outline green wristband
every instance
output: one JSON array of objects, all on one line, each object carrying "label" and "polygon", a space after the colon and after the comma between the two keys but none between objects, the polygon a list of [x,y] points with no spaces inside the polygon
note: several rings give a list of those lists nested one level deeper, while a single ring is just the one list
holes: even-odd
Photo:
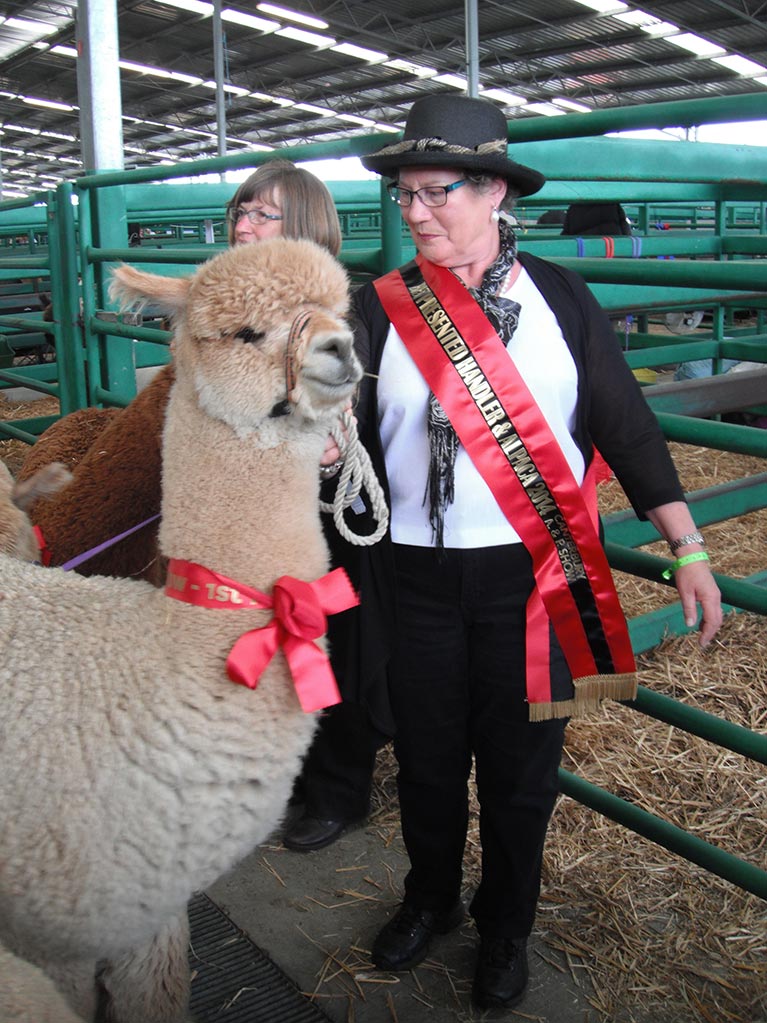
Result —
[{"label": "green wristband", "polygon": [[673,562],[667,569],[662,572],[662,577],[667,580],[671,579],[672,575],[680,568],[692,563],[702,561],[709,561],[709,555],[704,551],[699,551],[682,557]]}]

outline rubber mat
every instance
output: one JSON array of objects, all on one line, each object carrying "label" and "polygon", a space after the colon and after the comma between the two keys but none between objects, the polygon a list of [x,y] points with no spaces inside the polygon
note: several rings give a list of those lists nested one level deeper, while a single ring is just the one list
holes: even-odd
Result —
[{"label": "rubber mat", "polygon": [[209,897],[199,893],[189,903],[189,917],[191,930],[190,961],[192,973],[191,1008],[197,1023],[330,1023],[330,1017],[300,992],[295,985]]}]

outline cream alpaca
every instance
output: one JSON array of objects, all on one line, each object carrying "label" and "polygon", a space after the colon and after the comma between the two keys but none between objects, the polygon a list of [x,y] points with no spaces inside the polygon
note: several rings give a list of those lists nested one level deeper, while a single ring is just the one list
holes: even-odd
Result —
[{"label": "cream alpaca", "polygon": [[[2,822],[0,829],[0,937],[15,952],[43,967],[86,1020],[93,1019],[97,962],[115,1023],[174,1023],[186,1019],[188,987],[186,902],[266,838],[278,822],[317,722],[301,709],[284,657],[279,650],[254,691],[229,681],[224,662],[238,637],[273,620],[270,610],[213,610],[176,600],[142,581],[64,574],[4,558],[0,562],[0,681],[3,685]],[[160,278],[125,267],[117,271],[115,293],[125,301],[152,300],[174,314],[176,375],[163,436],[162,555],[201,565],[268,594],[282,575],[312,581],[327,573],[328,559],[318,511],[318,466],[330,426],[350,398],[361,374],[344,317],[348,300],[345,274],[332,257],[311,242],[279,240],[224,251],[187,279]],[[300,314],[310,314],[289,364],[296,373],[286,396],[286,354],[292,322]]]},{"label": "cream alpaca", "polygon": [[29,561],[37,561],[39,545],[31,523],[26,513],[32,504],[39,498],[47,499],[71,481],[71,474],[62,464],[54,462],[39,469],[22,482],[15,482],[5,463],[0,462],[0,552]]},{"label": "cream alpaca", "polygon": [[0,1020],[4,1023],[82,1023],[81,1018],[73,1013],[49,978],[33,965],[14,956],[4,948],[0,947]]}]

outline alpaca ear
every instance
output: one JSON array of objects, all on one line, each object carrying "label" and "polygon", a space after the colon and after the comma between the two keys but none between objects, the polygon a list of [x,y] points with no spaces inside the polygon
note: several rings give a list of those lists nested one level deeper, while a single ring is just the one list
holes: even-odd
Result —
[{"label": "alpaca ear", "polygon": [[161,312],[170,315],[174,315],[185,308],[191,277],[166,277],[142,271],[124,264],[114,269],[109,288],[109,295],[112,301],[118,302],[122,310],[131,309],[140,310],[150,302],[159,307]]}]

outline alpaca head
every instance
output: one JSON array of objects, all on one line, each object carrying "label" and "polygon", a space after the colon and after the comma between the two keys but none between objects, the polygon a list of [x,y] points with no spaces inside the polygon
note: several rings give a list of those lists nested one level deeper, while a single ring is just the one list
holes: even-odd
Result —
[{"label": "alpaca head", "polygon": [[192,384],[206,413],[231,425],[240,435],[258,429],[267,420],[289,414],[295,421],[331,422],[348,403],[363,372],[354,353],[352,334],[344,318],[348,308],[348,282],[343,268],[326,251],[311,241],[276,239],[228,249],[199,267],[190,278],[166,278],[124,266],[115,271],[110,293],[125,306],[138,306],[150,301],[174,318],[174,352],[178,377]]},{"label": "alpaca head", "polygon": [[5,463],[0,462],[0,552],[28,561],[36,561],[39,554],[39,544],[27,511],[38,498],[51,496],[71,481],[72,475],[63,464],[55,462],[44,466],[22,482],[15,482]]}]

